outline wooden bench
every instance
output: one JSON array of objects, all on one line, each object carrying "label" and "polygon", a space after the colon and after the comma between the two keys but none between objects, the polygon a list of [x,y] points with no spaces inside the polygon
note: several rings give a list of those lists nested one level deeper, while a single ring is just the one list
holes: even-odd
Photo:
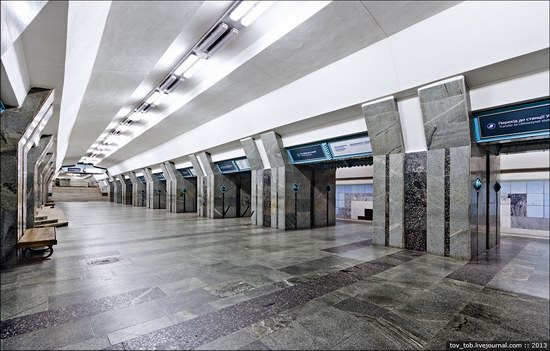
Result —
[{"label": "wooden bench", "polygon": [[34,228],[26,229],[24,235],[20,239],[17,244],[17,248],[22,248],[24,257],[26,257],[29,250],[34,252],[34,248],[48,247],[46,250],[49,250],[49,254],[42,258],[49,258],[53,253],[53,245],[57,245],[56,234],[56,229],[53,227],[49,227],[47,228]]}]

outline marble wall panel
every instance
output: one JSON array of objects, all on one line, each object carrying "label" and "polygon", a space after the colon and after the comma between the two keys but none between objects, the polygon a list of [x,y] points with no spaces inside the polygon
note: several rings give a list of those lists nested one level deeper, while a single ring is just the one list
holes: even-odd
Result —
[{"label": "marble wall panel", "polygon": [[436,85],[432,85],[425,88],[418,89],[418,94],[420,101],[421,109],[424,122],[424,128],[428,150],[464,146],[470,145],[469,113],[470,109],[467,86],[463,75]]},{"label": "marble wall panel", "polygon": [[132,205],[133,201],[133,187],[132,183],[130,179],[126,179],[124,175],[119,175],[119,178],[122,188],[121,187],[122,193],[122,204],[128,205]]},{"label": "marble wall panel", "polygon": [[258,170],[265,169],[258,149],[254,139],[252,138],[246,138],[241,140],[241,144],[245,153],[247,159],[250,165],[251,170]]},{"label": "marble wall panel", "polygon": [[194,177],[190,178],[184,178],[181,182],[181,186],[178,185],[178,190],[176,198],[176,212],[183,212],[188,213],[197,211],[197,178]]},{"label": "marble wall panel", "polygon": [[[311,184],[313,180],[313,173],[310,167],[306,166],[302,167],[290,167],[285,167],[284,199],[285,205],[284,219],[285,217],[285,229],[300,229],[311,228],[313,224],[312,217],[312,189]],[[299,188],[297,192],[293,190],[293,184],[298,184]]]},{"label": "marble wall panel", "polygon": [[336,169],[318,170],[317,169],[313,171],[313,198],[312,211],[314,227],[326,227],[335,225],[335,221],[336,215],[335,211],[336,197]]},{"label": "marble wall panel", "polygon": [[38,169],[36,170],[37,178],[36,192],[35,194],[36,198],[35,203],[36,201],[35,207],[40,208],[44,204],[43,199],[43,192],[45,181],[44,176],[44,172],[47,166],[52,162],[54,153],[47,153],[40,163]]},{"label": "marble wall panel", "polygon": [[[207,217],[209,209],[208,198],[209,185],[208,182],[208,177],[204,176],[199,179],[197,176],[197,183],[201,185],[200,190],[198,187],[197,198],[197,207],[198,215],[203,217]],[[202,194],[199,199],[199,193]]]},{"label": "marble wall panel", "polygon": [[122,183],[118,177],[115,177],[115,179],[113,183],[114,185],[115,198],[115,202],[118,203],[122,204],[122,197],[123,199],[122,192]]},{"label": "marble wall panel", "polygon": [[28,194],[27,189],[27,174],[34,171],[34,164],[30,165],[27,162],[27,154],[34,143],[40,136],[43,129],[53,112],[54,91],[50,89],[31,88],[20,107],[6,109],[0,116],[0,145],[1,167],[0,171],[1,197],[1,204],[0,208],[1,216],[0,231],[1,245],[1,252],[0,263],[8,262],[15,258],[15,246],[17,241],[23,234],[26,224],[27,201]]},{"label": "marble wall panel", "polygon": [[373,240],[373,245],[385,246],[386,220],[386,155],[381,155],[379,156],[374,156],[373,161]]},{"label": "marble wall panel", "polygon": [[252,206],[252,177],[251,172],[238,172],[239,180],[239,201],[238,216],[243,217],[250,217],[254,210]]},{"label": "marble wall panel", "polygon": [[173,171],[175,171],[175,167],[173,163],[169,162],[165,162],[160,165],[161,169],[164,176],[166,180],[166,210],[169,212],[176,212],[176,208],[175,204],[177,187],[177,182],[175,174]]},{"label": "marble wall panel", "polygon": [[258,194],[263,194],[262,190],[263,186],[263,170],[252,170],[251,173],[251,223],[254,225],[262,225],[263,213],[263,204],[262,199]]},{"label": "marble wall panel", "polygon": [[435,149],[427,151],[427,238],[426,242],[427,252],[436,255],[444,256],[445,250],[445,195],[446,197],[445,188],[446,175],[445,173],[446,149]]},{"label": "marble wall panel", "polygon": [[111,202],[115,202],[115,194],[114,181],[110,180],[109,183],[109,201]]},{"label": "marble wall panel", "polygon": [[[271,179],[272,169],[266,169],[262,171],[261,177],[263,177],[262,195],[258,196],[259,200],[261,197],[262,205],[261,204],[262,209],[262,213],[263,219],[261,224],[265,227],[271,227],[271,198],[272,200],[271,193],[271,186],[272,182]],[[258,203],[258,209],[260,206]],[[257,225],[260,225],[259,221]]]},{"label": "marble wall panel", "polygon": [[274,132],[270,131],[261,135],[261,139],[265,149],[270,164],[272,168],[283,167],[287,165],[292,165],[292,164],[286,151],[283,146],[281,137]]},{"label": "marble wall panel", "polygon": [[389,224],[389,246],[403,248],[404,246],[404,225],[403,227],[404,214],[404,153],[392,154],[388,157],[390,161],[389,166]]},{"label": "marble wall panel", "polygon": [[[212,180],[212,185],[211,190],[213,199],[212,204],[212,216],[209,218],[233,218],[237,217],[239,209],[239,198],[238,194],[240,178],[239,174],[223,175],[219,174],[217,175],[210,176]],[[225,192],[221,190],[222,188],[226,191]]]},{"label": "marble wall panel", "polygon": [[132,205],[136,207],[141,207],[146,206],[146,192],[145,188],[146,186],[136,175],[134,171],[128,173],[130,180],[132,183]]},{"label": "marble wall panel", "polygon": [[499,196],[499,194],[494,189],[495,184],[500,181],[500,156],[490,154],[489,159],[489,171],[488,194],[487,202],[488,204],[488,224],[489,248],[492,248],[500,242],[499,237],[500,235],[498,225]]},{"label": "marble wall panel", "polygon": [[368,103],[362,105],[363,113],[365,118],[373,152],[374,155],[384,155],[404,152],[404,147],[401,124],[396,100],[392,96],[386,99]]},{"label": "marble wall panel", "polygon": [[206,176],[217,175],[221,174],[221,173],[217,166],[213,162],[210,154],[205,152],[201,152],[197,157],[198,157],[204,169],[205,173]]},{"label": "marble wall panel", "polygon": [[30,228],[34,227],[34,221],[36,213],[38,209],[37,203],[39,202],[38,198],[39,178],[39,173],[40,165],[47,153],[53,145],[54,137],[50,135],[48,136],[43,136],[40,140],[39,145],[30,149],[27,155],[27,183],[26,194],[27,192],[26,201],[26,209],[25,213],[26,217],[26,227]]},{"label": "marble wall panel", "polygon": [[417,152],[415,153],[409,153],[405,155],[404,166],[405,173],[404,188],[405,199],[404,222],[405,248],[417,251],[426,251],[427,201],[427,152]]},{"label": "marble wall panel", "polygon": [[166,209],[166,182],[158,180],[156,176],[152,172],[150,168],[144,168],[143,172],[146,179],[146,189],[147,203],[147,207],[153,209]]},{"label": "marble wall panel", "polygon": [[450,221],[449,225],[450,235],[450,257],[465,259],[469,260],[472,256],[472,233],[470,227],[470,199],[472,188],[470,180],[470,146],[450,148]]}]

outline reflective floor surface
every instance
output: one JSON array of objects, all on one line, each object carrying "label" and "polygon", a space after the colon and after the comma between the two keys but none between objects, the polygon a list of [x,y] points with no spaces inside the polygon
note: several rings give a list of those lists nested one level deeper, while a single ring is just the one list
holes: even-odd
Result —
[{"label": "reflective floor surface", "polygon": [[549,339],[549,241],[503,237],[501,245],[478,260],[469,262],[389,248],[372,247],[370,224],[339,221],[336,227],[294,231],[282,231],[252,226],[248,218],[217,220],[198,218],[193,214],[179,214],[109,203],[58,203],[70,220],[69,227],[57,229],[58,244],[51,259],[4,268],[1,272],[1,349],[311,349],[444,349],[448,340],[509,340],[540,341]]}]

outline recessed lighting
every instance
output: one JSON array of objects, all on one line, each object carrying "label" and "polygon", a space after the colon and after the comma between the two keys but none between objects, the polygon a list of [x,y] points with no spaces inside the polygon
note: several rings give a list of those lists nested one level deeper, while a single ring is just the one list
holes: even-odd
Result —
[{"label": "recessed lighting", "polygon": [[243,26],[247,26],[251,24],[258,18],[268,9],[273,5],[273,1],[260,1],[258,5],[251,10],[246,16],[242,18],[241,23]]},{"label": "recessed lighting", "polygon": [[239,21],[250,9],[256,5],[257,1],[241,1],[241,3],[231,12],[230,16],[229,16],[231,20],[235,21]]}]

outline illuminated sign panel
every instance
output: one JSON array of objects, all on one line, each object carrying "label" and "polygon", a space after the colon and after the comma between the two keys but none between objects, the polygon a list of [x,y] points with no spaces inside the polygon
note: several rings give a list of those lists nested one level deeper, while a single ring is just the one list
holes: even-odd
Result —
[{"label": "illuminated sign panel", "polygon": [[477,142],[485,142],[509,140],[513,139],[531,137],[544,137],[549,135],[550,125],[550,100],[547,99],[542,101],[517,105],[478,113],[474,113],[474,125],[475,137]]},{"label": "illuminated sign panel", "polygon": [[185,177],[191,177],[192,175],[190,171],[190,169],[186,168],[182,169],[178,169],[178,170],[184,178]]},{"label": "illuminated sign panel", "polygon": [[326,144],[316,144],[310,145],[297,147],[289,149],[288,153],[293,163],[305,163],[317,161],[323,161],[330,160],[330,156],[327,151]]},{"label": "illuminated sign panel", "polygon": [[238,170],[233,160],[227,160],[225,161],[221,161],[216,163],[217,166],[221,173],[228,173],[237,172]]},{"label": "illuminated sign panel", "polygon": [[235,163],[240,171],[243,171],[250,170],[250,166],[248,160],[245,158],[241,159],[235,160]]},{"label": "illuminated sign panel", "polygon": [[357,156],[362,155],[368,155],[372,154],[372,150],[370,140],[367,136],[357,138],[332,142],[329,143],[330,150],[333,158],[340,158]]},{"label": "illuminated sign panel", "polygon": [[157,173],[153,174],[158,180],[166,180],[163,174],[164,173],[159,172],[161,173]]}]

